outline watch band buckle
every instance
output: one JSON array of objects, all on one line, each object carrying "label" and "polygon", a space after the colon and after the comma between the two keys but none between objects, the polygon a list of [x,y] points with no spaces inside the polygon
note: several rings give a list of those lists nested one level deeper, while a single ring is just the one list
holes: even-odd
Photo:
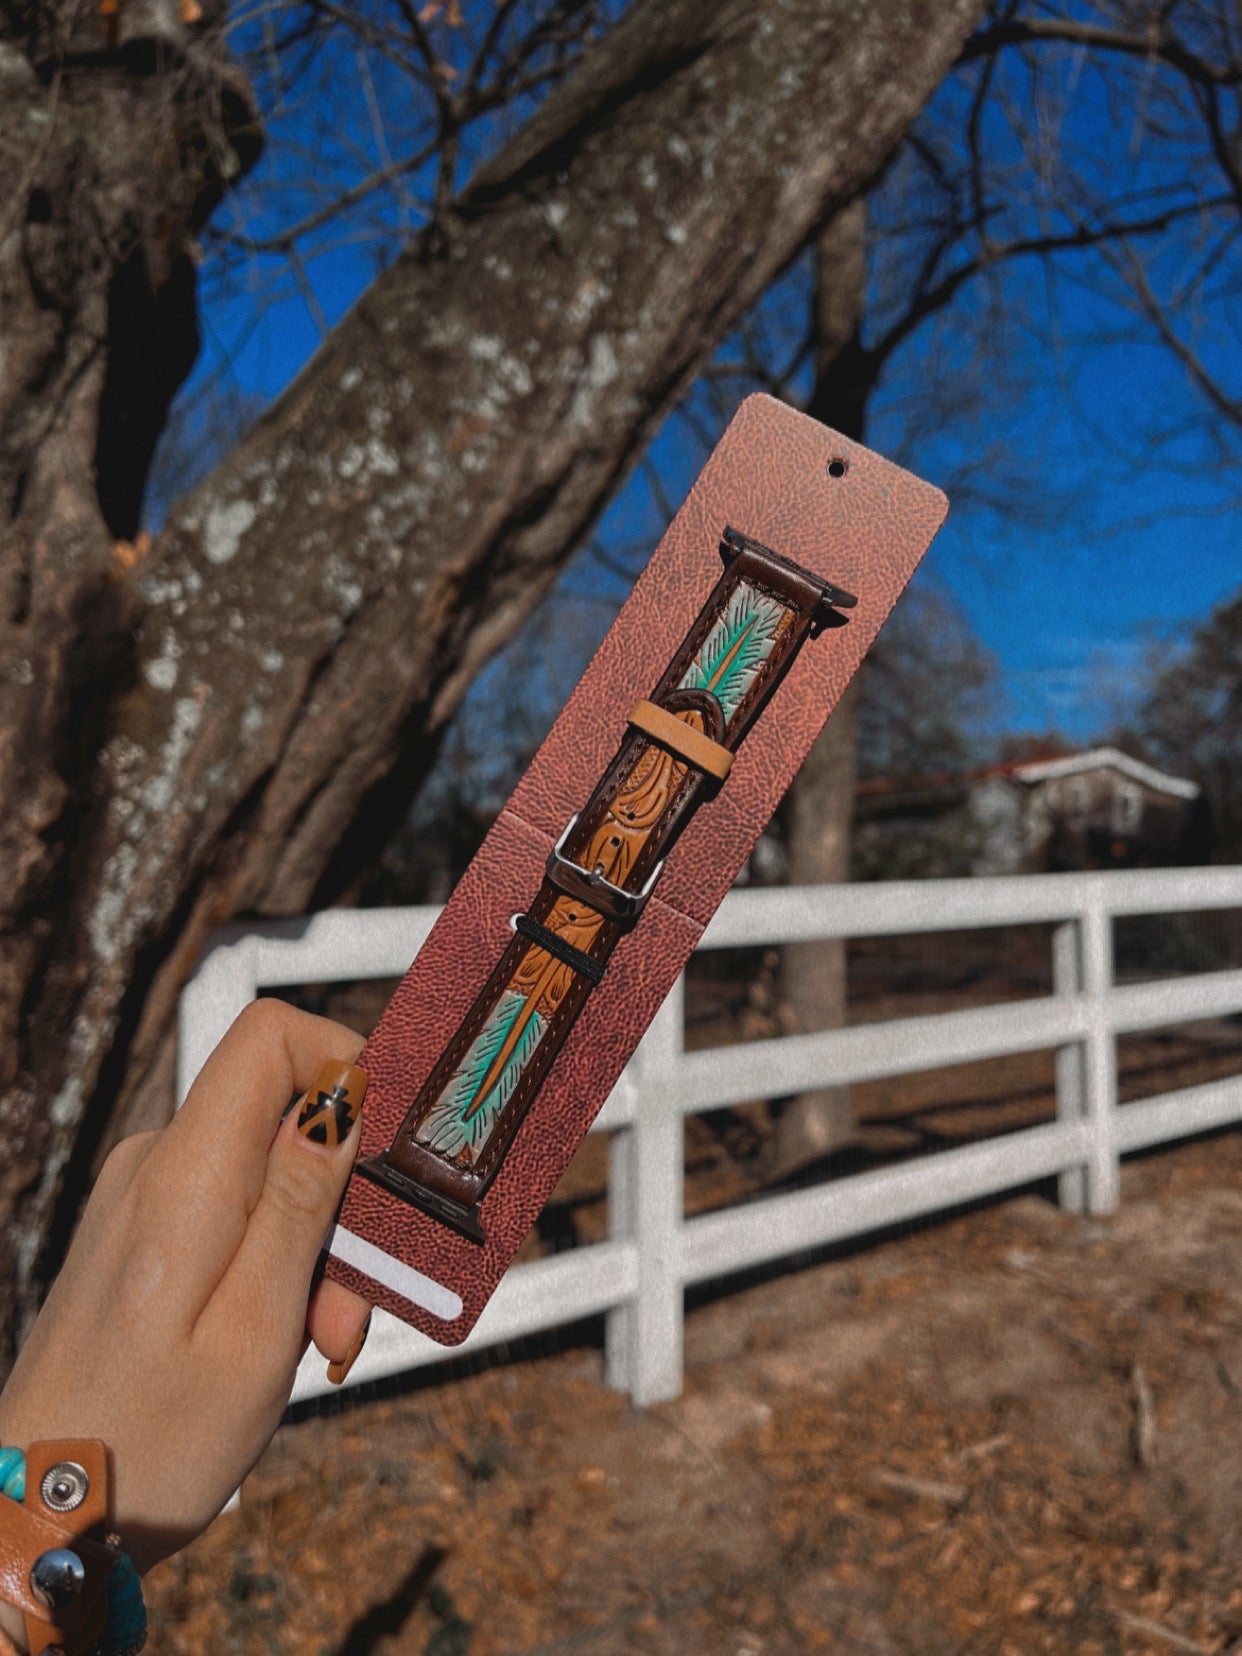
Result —
[{"label": "watch band buckle", "polygon": [[640,916],[664,867],[665,858],[656,863],[639,891],[631,892],[618,887],[595,870],[587,870],[563,856],[563,849],[578,820],[578,813],[574,813],[562,831],[547,860],[547,877],[556,888],[565,894],[579,899],[614,921],[632,921]]}]

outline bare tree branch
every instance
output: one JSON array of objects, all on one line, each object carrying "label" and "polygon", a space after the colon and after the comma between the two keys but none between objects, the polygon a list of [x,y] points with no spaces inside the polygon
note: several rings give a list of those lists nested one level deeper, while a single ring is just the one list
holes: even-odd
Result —
[{"label": "bare tree branch", "polygon": [[1200,355],[1172,324],[1165,309],[1153,291],[1141,261],[1123,248],[1114,262],[1136,296],[1144,314],[1166,346],[1183,366],[1199,390],[1217,412],[1234,425],[1242,428],[1242,399],[1231,395],[1208,369]]},{"label": "bare tree branch", "polygon": [[1200,215],[1205,208],[1225,204],[1227,198],[1214,198],[1205,203],[1194,203],[1132,220],[1080,226],[1066,232],[1020,239],[988,247],[984,253],[964,261],[933,285],[919,284],[914,300],[896,323],[867,347],[867,355],[880,365],[930,316],[942,310],[963,286],[982,273],[994,270],[1002,264],[1033,256],[1046,256],[1077,249],[1101,248],[1111,243],[1125,243],[1165,231],[1178,222]]},{"label": "bare tree branch", "polygon": [[1242,60],[1235,58],[1217,64],[1194,53],[1161,24],[1158,14],[1153,14],[1151,28],[1139,33],[1065,18],[1006,18],[976,32],[966,43],[958,62],[969,63],[992,57],[1011,46],[1064,44],[1167,63],[1190,81],[1210,88],[1242,85]]}]

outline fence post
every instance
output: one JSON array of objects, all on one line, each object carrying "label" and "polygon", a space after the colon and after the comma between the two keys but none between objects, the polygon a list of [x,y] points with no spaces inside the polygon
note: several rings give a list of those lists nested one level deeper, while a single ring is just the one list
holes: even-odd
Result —
[{"label": "fence post", "polygon": [[[1083,1041],[1075,1041],[1057,1049],[1055,1060],[1056,1117],[1061,1121],[1080,1121],[1086,1113],[1086,1053]],[[1054,995],[1070,997],[1083,993],[1082,924],[1080,917],[1057,924],[1052,935],[1052,979]],[[1061,1206],[1068,1211],[1081,1214],[1088,1210],[1088,1172],[1085,1164],[1079,1164],[1058,1174],[1058,1197]]]},{"label": "fence post", "polygon": [[1120,1148],[1117,1115],[1117,1075],[1116,1040],[1110,1017],[1110,1000],[1113,983],[1112,918],[1097,880],[1093,881],[1082,918],[1082,953],[1083,991],[1086,997],[1088,1029],[1084,1051],[1085,1109],[1090,1131],[1090,1145],[1087,1169],[1087,1207],[1092,1214],[1115,1211],[1120,1199]]},{"label": "fence post", "polygon": [[244,935],[210,948],[182,991],[178,1009],[175,1103],[178,1109],[207,1058],[233,1021],[256,996],[252,941]]},{"label": "fence post", "polygon": [[606,1331],[606,1375],[609,1386],[627,1391],[636,1404],[645,1405],[679,1396],[683,1382],[683,1315],[682,1234],[684,1162],[684,1120],[675,1095],[675,1074],[683,1043],[683,981],[680,977],[634,1056],[636,1103],[633,1125],[613,1138],[610,1166],[610,1231],[625,1238],[635,1250],[637,1285],[634,1300],[608,1312]]},{"label": "fence post", "polygon": [[[622,1242],[637,1253],[636,1224],[638,1170],[636,1141],[638,1128],[636,1116],[613,1134],[610,1140],[607,1193],[608,1233],[610,1240]],[[604,1380],[611,1390],[631,1393],[634,1365],[633,1354],[637,1339],[637,1308],[635,1299],[631,1298],[612,1306],[605,1314]],[[640,1079],[637,1060],[635,1055],[629,1062],[628,1069],[640,1101],[645,1091],[638,1084]],[[636,1292],[641,1288],[641,1277]]]}]

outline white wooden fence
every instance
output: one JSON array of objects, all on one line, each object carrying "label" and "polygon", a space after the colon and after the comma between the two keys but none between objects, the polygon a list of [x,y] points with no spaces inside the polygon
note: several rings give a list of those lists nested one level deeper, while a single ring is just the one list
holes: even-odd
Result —
[{"label": "white wooden fence", "polygon": [[[685,1287],[1056,1175],[1062,1202],[1077,1211],[1107,1212],[1118,1204],[1120,1155],[1242,1119],[1242,1074],[1117,1107],[1117,1035],[1242,1012],[1242,970],[1226,970],[1122,986],[1114,982],[1112,931],[1115,916],[1242,908],[1242,866],[731,892],[701,942],[704,949],[1051,922],[1053,994],[1027,1000],[688,1053],[683,1050],[682,985],[671,994],[595,1123],[612,1130],[608,1240],[511,1269],[467,1343],[450,1352],[377,1310],[368,1342],[347,1383],[354,1385],[604,1312],[608,1381],[644,1404],[677,1395],[681,1387],[683,1301]],[[1056,1056],[1056,1121],[821,1186],[771,1196],[686,1221],[683,1214],[683,1115],[749,1100],[1049,1048]],[[232,1018],[264,987],[399,976],[406,970],[437,910],[327,911],[307,919],[221,933],[181,1000],[179,1098]],[[322,1360],[312,1350],[297,1379],[294,1401],[329,1390]]]}]

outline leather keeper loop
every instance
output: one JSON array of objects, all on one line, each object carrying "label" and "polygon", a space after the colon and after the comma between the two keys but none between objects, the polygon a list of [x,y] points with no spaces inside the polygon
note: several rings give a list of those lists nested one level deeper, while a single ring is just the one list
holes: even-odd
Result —
[{"label": "leather keeper loop", "polygon": [[723,782],[728,777],[735,755],[728,749],[651,701],[643,699],[638,701],[627,716],[627,722],[679,756],[694,768]]},{"label": "leather keeper loop", "polygon": [[517,914],[513,922],[515,931],[588,979],[593,985],[597,985],[605,975],[606,963],[595,959],[572,945],[526,914]]}]

